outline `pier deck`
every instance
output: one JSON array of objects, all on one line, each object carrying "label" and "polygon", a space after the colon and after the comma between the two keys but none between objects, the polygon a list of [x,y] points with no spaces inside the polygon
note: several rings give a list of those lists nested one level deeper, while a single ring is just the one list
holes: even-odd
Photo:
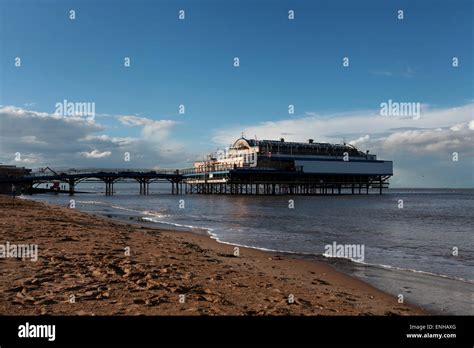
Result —
[{"label": "pier deck", "polygon": [[131,170],[86,172],[65,172],[49,174],[40,174],[36,173],[19,177],[0,177],[0,183],[25,186],[33,188],[41,184],[59,182],[68,185],[68,191],[71,196],[76,192],[76,186],[82,182],[104,182],[106,195],[114,195],[114,184],[122,182],[139,182],[139,195],[148,195],[150,183],[162,182],[171,183],[171,194],[217,194],[240,195],[316,195],[369,194],[371,189],[376,189],[381,195],[384,188],[388,188],[389,175],[384,176],[367,174],[354,175],[348,174],[320,174],[252,168],[237,168],[217,168],[213,170],[205,171],[193,169],[158,171],[135,171]]}]

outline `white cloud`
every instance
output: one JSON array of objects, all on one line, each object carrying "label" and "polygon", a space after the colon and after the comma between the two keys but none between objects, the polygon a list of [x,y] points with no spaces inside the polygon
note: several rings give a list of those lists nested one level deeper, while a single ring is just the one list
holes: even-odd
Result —
[{"label": "white cloud", "polygon": [[119,117],[119,121],[124,125],[129,126],[142,126],[142,134],[145,138],[150,139],[161,139],[167,136],[170,130],[177,122],[173,120],[154,120],[147,118],[135,116],[129,116],[125,115]]},{"label": "white cloud", "polygon": [[[302,118],[263,122],[259,124],[218,130],[213,137],[214,142],[222,146],[233,142],[242,131],[250,137],[256,136],[260,139],[278,139],[282,137],[289,141],[305,141],[310,138],[318,142],[334,142],[338,143],[342,140],[353,141],[360,145],[375,145],[381,149],[383,144],[388,141],[387,145],[394,145],[398,146],[397,152],[402,147],[408,150],[413,145],[426,142],[437,142],[440,134],[446,141],[456,130],[440,133],[433,133],[433,129],[443,129],[453,127],[465,130],[456,136],[458,140],[472,141],[472,115],[474,103],[465,106],[445,109],[429,109],[425,107],[420,119],[404,118],[389,116],[380,116],[377,110],[373,110],[349,113],[323,115],[309,112]],[[451,150],[454,142],[450,144],[446,143],[446,150]],[[399,137],[404,138],[405,142],[395,141]],[[425,150],[431,151],[429,147],[424,146]],[[388,150],[388,146],[383,149]]]},{"label": "white cloud", "polygon": [[119,116],[119,118],[120,122],[124,125],[131,126],[144,126],[153,122],[153,120],[141,117],[129,115],[122,115],[124,116]]},{"label": "white cloud", "polygon": [[[35,167],[42,166],[79,167],[83,166],[96,165],[95,160],[100,157],[102,167],[131,167],[150,168],[156,165],[173,167],[190,155],[184,151],[183,144],[170,137],[172,128],[176,122],[171,120],[156,120],[135,116],[124,116],[106,117],[107,127],[94,120],[81,117],[64,116],[29,110],[13,106],[0,107],[0,163],[15,164],[15,153],[19,152],[24,159],[23,164],[35,164]],[[110,130],[127,133],[130,126],[141,127],[141,135],[137,137],[123,136],[112,136],[104,132]],[[124,162],[124,152],[130,152],[131,162]]]},{"label": "white cloud", "polygon": [[405,66],[407,67],[401,68],[402,67],[392,68],[392,70],[384,69],[373,69],[369,70],[369,74],[377,76],[394,77],[398,77],[411,78],[416,75],[414,74],[416,73],[414,69],[409,66]]},{"label": "white cloud", "polygon": [[445,153],[453,151],[460,151],[472,153],[473,139],[473,131],[469,129],[468,124],[458,124],[449,128],[442,128],[418,130],[411,130],[395,132],[387,137],[383,142],[384,151],[390,152],[399,151],[404,149],[408,150],[412,153],[427,153],[431,152],[440,153]]},{"label": "white cloud", "polygon": [[23,136],[20,138],[22,142],[29,144],[47,144],[43,141],[39,140],[36,136],[32,135],[28,136]]},{"label": "white cloud", "polygon": [[19,160],[15,160],[14,165],[22,166],[29,165],[33,165],[41,162],[41,160],[42,160],[40,155],[31,153],[21,153],[20,159]]},{"label": "white cloud", "polygon": [[80,154],[85,157],[88,158],[102,158],[109,157],[112,153],[111,151],[107,151],[101,152],[98,150],[96,149],[90,152],[81,152]]},{"label": "white cloud", "polygon": [[349,142],[349,144],[354,145],[352,146],[358,147],[360,145],[366,144],[370,139],[370,137],[367,133],[367,135],[363,136]]},{"label": "white cloud", "polygon": [[88,135],[84,138],[78,140],[87,142],[90,141],[97,141],[105,143],[110,143],[115,144],[121,146],[125,146],[133,144],[137,142],[139,140],[131,137],[111,137],[107,135],[103,134],[101,135]]}]

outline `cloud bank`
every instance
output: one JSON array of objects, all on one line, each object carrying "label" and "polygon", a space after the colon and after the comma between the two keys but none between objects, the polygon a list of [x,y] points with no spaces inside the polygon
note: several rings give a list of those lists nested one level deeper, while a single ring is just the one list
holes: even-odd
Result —
[{"label": "cloud bank", "polygon": [[[473,118],[474,104],[470,103],[459,107],[432,109],[423,105],[420,119],[392,116],[381,116],[378,110],[372,110],[335,114],[320,114],[309,112],[298,118],[289,118],[277,121],[268,121],[253,125],[235,126],[216,131],[213,137],[214,142],[222,146],[228,146],[242,131],[248,138],[269,139],[278,139],[282,137],[289,141],[306,141],[313,138],[317,142],[339,143],[344,141],[352,144],[363,151],[367,150],[378,155],[379,159],[393,160],[396,174],[392,180],[395,186],[414,187],[473,187],[474,136],[474,123]],[[458,161],[453,161],[453,152],[458,153]]]},{"label": "cloud bank", "polygon": [[[176,162],[176,158],[188,156],[177,143],[174,152],[169,149],[174,146],[169,138],[171,130],[176,123],[172,120],[155,120],[143,117],[131,116],[116,116],[118,126],[124,128],[125,133],[131,127],[139,127],[141,136],[133,137],[109,136],[108,132],[117,126],[101,125],[95,119],[73,116],[64,116],[28,110],[23,108],[11,106],[0,107],[0,162],[5,163],[31,167],[57,166],[86,167],[133,167],[147,168],[172,166]],[[130,161],[125,161],[125,153],[130,153]]]}]

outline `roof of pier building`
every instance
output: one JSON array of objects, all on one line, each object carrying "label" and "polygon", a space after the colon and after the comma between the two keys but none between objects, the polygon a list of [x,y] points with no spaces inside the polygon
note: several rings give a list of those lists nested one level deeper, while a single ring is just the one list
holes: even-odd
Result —
[{"label": "roof of pier building", "polygon": [[277,140],[262,140],[239,138],[232,146],[232,148],[240,150],[247,149],[258,146],[259,148],[259,152],[263,154],[268,153],[279,154],[306,155],[330,155],[343,156],[345,152],[352,156],[366,156],[366,153],[360,151],[355,147],[349,144],[316,143],[311,139],[307,142],[288,142],[283,139]]}]

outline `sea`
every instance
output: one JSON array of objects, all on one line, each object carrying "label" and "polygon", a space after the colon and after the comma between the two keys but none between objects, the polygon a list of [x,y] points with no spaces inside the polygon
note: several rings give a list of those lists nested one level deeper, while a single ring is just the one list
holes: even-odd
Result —
[{"label": "sea", "polygon": [[[284,253],[309,260],[329,262],[337,269],[362,280],[406,302],[418,305],[436,314],[474,315],[474,231],[473,227],[474,189],[387,189],[384,194],[327,196],[284,196],[170,195],[170,185],[154,184],[150,186],[150,195],[141,197],[138,193],[138,184],[115,184],[114,196],[105,196],[103,185],[85,183],[76,188],[89,193],[79,193],[72,197],[64,194],[38,194],[24,198],[65,206],[74,198],[75,208],[82,211],[117,219],[149,224],[157,227],[206,234],[222,243]],[[362,254],[333,253],[338,245],[347,251],[355,245]]]}]

